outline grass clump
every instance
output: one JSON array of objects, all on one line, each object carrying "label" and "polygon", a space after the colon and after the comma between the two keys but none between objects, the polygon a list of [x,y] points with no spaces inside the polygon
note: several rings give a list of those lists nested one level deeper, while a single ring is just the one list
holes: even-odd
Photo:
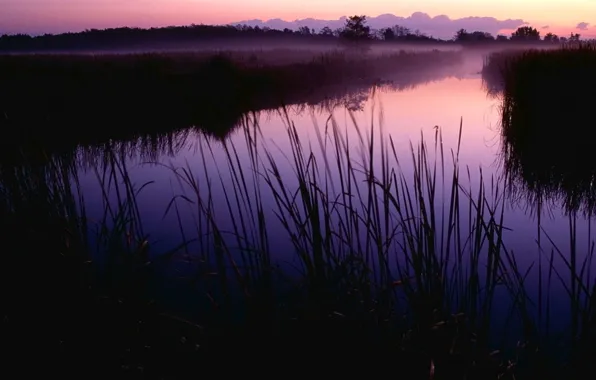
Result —
[{"label": "grass clump", "polygon": [[514,54],[496,54],[489,57],[484,68],[486,75],[497,75],[500,81],[500,93],[502,97],[502,112],[503,160],[506,170],[512,178],[511,184],[517,184],[523,194],[528,194],[543,202],[562,200],[569,211],[581,210],[593,212],[596,204],[593,194],[593,184],[596,173],[594,164],[593,145],[589,137],[596,122],[590,110],[596,99],[594,93],[589,89],[596,85],[596,47],[592,44],[580,44],[547,51],[531,50]]},{"label": "grass clump", "polygon": [[[581,376],[581,371],[594,371],[589,358],[594,352],[594,285],[591,273],[593,253],[592,220],[596,206],[593,185],[596,173],[594,164],[593,145],[589,136],[595,122],[589,108],[596,98],[588,89],[595,84],[596,50],[593,44],[579,43],[552,50],[535,50],[495,53],[487,58],[483,71],[483,76],[490,92],[501,98],[501,161],[507,180],[509,195],[533,212],[537,219],[538,275],[538,293],[535,297],[538,335],[542,352],[549,351],[569,361],[568,376]],[[549,346],[546,342],[555,338],[550,325],[553,320],[552,309],[555,301],[550,294],[552,279],[558,277],[570,302],[568,312],[569,329],[566,339],[553,339],[565,345]],[[567,219],[569,234],[568,250],[554,242],[554,236],[546,232],[544,227],[549,217]],[[579,228],[587,228],[587,241],[579,241]]]}]

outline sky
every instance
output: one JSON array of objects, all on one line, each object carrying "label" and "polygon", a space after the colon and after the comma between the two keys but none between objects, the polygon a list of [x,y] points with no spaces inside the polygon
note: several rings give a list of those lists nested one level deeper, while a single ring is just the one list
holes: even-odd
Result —
[{"label": "sky", "polygon": [[379,0],[150,0],[0,0],[0,33],[24,33],[33,34],[78,31],[90,28],[100,28],[126,26],[136,26],[141,27],[194,24],[224,24],[253,19],[265,20],[278,18],[290,21],[305,18],[336,20],[341,17],[356,14],[372,16],[388,13],[406,17],[415,12],[424,12],[431,16],[446,15],[453,19],[474,16],[494,17],[499,20],[512,19],[522,19],[531,25],[563,35],[573,32],[596,36],[596,0],[417,0],[413,1]]}]

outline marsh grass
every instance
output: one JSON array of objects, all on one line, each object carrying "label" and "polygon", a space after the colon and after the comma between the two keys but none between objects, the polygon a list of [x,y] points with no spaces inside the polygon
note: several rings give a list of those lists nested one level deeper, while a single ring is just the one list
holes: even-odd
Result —
[{"label": "marsh grass", "polygon": [[503,142],[502,161],[506,171],[511,177],[510,183],[521,197],[529,196],[535,198],[525,203],[534,205],[562,201],[569,212],[581,210],[587,214],[593,214],[596,203],[593,196],[593,183],[595,172],[591,141],[588,137],[594,123],[590,108],[596,98],[590,89],[596,84],[596,76],[593,69],[596,65],[596,47],[592,44],[578,44],[547,51],[531,50],[523,52],[493,54],[486,60],[484,70],[488,82],[501,83],[496,87],[502,98],[502,130]]},{"label": "marsh grass", "polygon": [[[2,266],[3,298],[3,347],[16,361],[9,360],[7,369],[22,362],[22,358],[34,355],[48,361],[46,371],[77,375],[88,374],[91,367],[100,375],[122,372],[125,366],[137,372],[141,365],[159,374],[160,363],[152,363],[151,356],[164,353],[146,349],[151,346],[162,347],[164,341],[173,337],[166,334],[172,327],[171,318],[160,317],[159,308],[152,306],[151,285],[153,266],[160,266],[160,258],[149,255],[149,242],[141,224],[135,198],[139,191],[130,182],[125,167],[120,165],[122,158],[112,153],[106,154],[101,166],[96,166],[95,174],[102,185],[103,215],[95,215],[95,221],[87,217],[86,202],[81,190],[76,162],[69,157],[47,157],[43,165],[39,159],[29,162],[24,158],[19,167],[5,166],[1,167],[0,199],[1,229],[0,241],[5,262]],[[21,373],[28,373],[29,369],[20,367]],[[168,366],[169,373],[175,373],[176,369]],[[170,349],[176,350],[178,346],[170,344]],[[181,339],[177,334],[173,341]]]},{"label": "marsh grass", "polygon": [[[256,119],[247,119],[243,130],[247,151],[237,143],[203,140],[199,148],[202,166],[170,167],[181,183],[181,195],[173,199],[168,210],[180,217],[180,210],[193,206],[200,253],[215,252],[215,258],[203,257],[204,271],[221,277],[222,300],[230,302],[229,278],[234,279],[244,299],[248,319],[267,326],[281,317],[309,322],[330,319],[336,325],[357,323],[390,347],[417,353],[419,361],[427,360],[441,376],[489,376],[496,373],[546,377],[557,368],[585,368],[591,345],[593,283],[591,275],[593,248],[591,233],[587,237],[587,251],[577,239],[577,214],[569,215],[569,247],[563,248],[542,228],[540,216],[537,225],[538,261],[526,269],[518,264],[515,255],[505,245],[505,210],[509,200],[506,177],[485,179],[481,171],[474,181],[470,169],[460,171],[459,156],[460,133],[457,149],[446,152],[440,130],[428,145],[425,136],[407,153],[397,151],[395,141],[384,133],[381,119],[378,125],[371,120],[370,128],[361,128],[352,117],[354,130],[342,129],[331,116],[324,126],[315,125],[316,137],[307,141],[285,113],[288,147],[272,146],[261,133]],[[561,283],[569,300],[569,331],[551,331],[553,296],[550,291]],[[275,258],[291,256],[298,271],[282,273],[290,267],[275,265]],[[503,360],[513,354],[505,347],[519,339],[515,356],[520,364]],[[538,275],[538,294],[528,294],[527,280],[534,277]],[[552,342],[565,344],[564,351],[548,351]],[[505,348],[504,357],[492,356],[494,346]],[[300,291],[283,293],[289,287]]]},{"label": "marsh grass", "polygon": [[[426,135],[408,151],[399,151],[395,140],[384,133],[382,118],[363,128],[354,121],[349,130],[330,117],[324,126],[315,125],[316,137],[308,143],[285,112],[288,148],[274,146],[262,134],[256,119],[244,118],[241,142],[220,141],[204,136],[197,142],[199,165],[169,167],[181,187],[164,212],[180,225],[181,243],[164,252],[152,252],[153,241],[142,225],[142,211],[135,200],[151,183],[135,184],[128,170],[126,149],[106,145],[97,160],[85,159],[87,171],[97,179],[101,193],[101,212],[92,221],[78,185],[77,168],[56,159],[18,169],[2,168],[3,218],[12,229],[3,238],[3,244],[21,244],[36,257],[10,256],[10,268],[28,268],[40,257],[45,259],[35,283],[55,284],[57,273],[69,293],[49,288],[26,295],[30,303],[58,309],[56,319],[64,318],[50,341],[66,341],[70,348],[60,362],[90,353],[92,347],[107,346],[111,352],[83,360],[115,372],[151,372],[176,376],[196,370],[219,355],[253,361],[267,354],[286,363],[304,359],[313,365],[326,365],[337,373],[354,370],[345,366],[346,360],[365,367],[379,354],[390,355],[396,360],[378,362],[377,370],[386,370],[398,364],[404,373],[421,373],[411,378],[454,378],[502,378],[513,375],[540,376],[547,356],[537,355],[551,300],[549,287],[558,277],[565,285],[573,318],[571,336],[586,336],[592,312],[591,256],[581,259],[578,244],[572,245],[570,253],[558,248],[544,231],[537,236],[544,258],[537,266],[549,276],[540,280],[540,299],[550,300],[536,308],[525,287],[532,269],[522,267],[504,243],[507,194],[504,179],[473,176],[473,169],[460,168],[459,155],[463,122],[456,148],[445,147],[440,129],[428,142]],[[151,290],[160,276],[160,268],[179,260],[192,262],[189,284],[198,292],[192,302],[203,305],[195,317],[197,325],[164,315]],[[31,285],[18,274],[6,269],[6,287]],[[89,305],[89,311],[63,318],[72,304]],[[589,337],[575,343],[574,351],[583,354],[591,347]],[[522,342],[514,354],[507,350],[509,333]],[[308,351],[290,355],[283,349],[304,343]],[[570,216],[571,243],[575,243],[575,217]],[[185,213],[194,217],[194,225],[184,225]],[[10,310],[16,310],[22,298],[14,296]],[[145,142],[168,150],[173,144]],[[98,150],[76,157],[97,157]],[[85,340],[93,342],[88,351],[83,350]],[[554,265],[556,258],[565,262],[561,268]],[[37,236],[37,240],[20,240],[27,236]],[[72,257],[67,266],[60,257]],[[279,263],[282,256],[293,265]],[[185,144],[182,137],[173,146]],[[256,351],[255,340],[263,345]]]},{"label": "marsh grass", "polygon": [[[441,135],[438,131],[430,148],[422,135],[420,145],[411,147],[410,157],[402,157],[393,140],[371,125],[369,130],[354,125],[355,133],[344,133],[332,117],[324,127],[317,127],[317,143],[307,146],[287,116],[289,150],[270,147],[257,125],[247,125],[244,130],[249,159],[242,159],[235,144],[204,141],[199,150],[203,168],[171,167],[181,183],[182,193],[170,203],[169,211],[179,215],[180,211],[193,206],[200,254],[211,250],[216,256],[201,260],[209,265],[203,270],[222,278],[223,300],[232,292],[223,288],[230,278],[237,281],[254,320],[259,320],[266,325],[279,314],[279,299],[285,296],[277,292],[280,268],[273,263],[283,250],[293,257],[299,272],[284,278],[301,289],[300,299],[287,303],[294,308],[283,308],[286,317],[314,321],[330,318],[363,323],[380,337],[394,336],[393,347],[405,347],[434,361],[439,372],[450,366],[469,372],[476,366],[488,366],[493,360],[489,355],[495,337],[491,332],[495,293],[500,289],[510,296],[510,315],[517,318],[525,313],[524,274],[503,243],[503,189],[496,178],[485,184],[480,172],[480,186],[473,187],[470,171],[459,173],[458,150],[445,152]],[[283,239],[271,236],[272,231],[285,235]],[[224,160],[214,152],[224,149]],[[218,205],[213,194],[223,194]]]},{"label": "marsh grass", "polygon": [[[538,293],[534,298],[536,302],[536,319],[543,352],[548,350],[546,342],[554,340],[565,346],[555,345],[551,352],[570,360],[574,377],[590,366],[589,355],[593,355],[594,337],[593,300],[594,294],[594,280],[591,275],[593,252],[592,221],[595,203],[593,193],[594,172],[591,140],[588,136],[594,123],[590,108],[595,99],[589,89],[595,84],[596,50],[593,44],[581,43],[550,50],[530,50],[519,52],[503,52],[490,55],[485,62],[483,77],[490,92],[500,97],[501,102],[502,150],[499,159],[507,179],[508,194],[514,203],[524,205],[537,219],[536,239],[538,248]],[[571,301],[564,317],[569,323],[566,338],[553,331],[553,312],[561,296]],[[569,242],[557,243],[553,234],[544,230],[549,218],[567,219]],[[553,280],[565,289],[558,299],[551,292],[554,286]]]},{"label": "marsh grass", "polygon": [[212,55],[187,53],[153,54],[71,55],[5,55],[0,57],[0,124],[6,132],[6,139],[22,145],[35,137],[35,143],[72,148],[80,143],[84,145],[102,143],[110,139],[133,139],[143,135],[164,133],[194,126],[222,138],[239,123],[243,115],[252,111],[275,109],[284,105],[317,101],[348,95],[350,90],[367,88],[388,79],[395,80],[399,86],[423,82],[429,77],[434,78],[433,70],[457,66],[461,60],[459,52],[398,52],[390,54],[362,55],[339,51],[322,53],[281,51],[277,52],[254,52],[254,57],[232,52],[220,52]]}]

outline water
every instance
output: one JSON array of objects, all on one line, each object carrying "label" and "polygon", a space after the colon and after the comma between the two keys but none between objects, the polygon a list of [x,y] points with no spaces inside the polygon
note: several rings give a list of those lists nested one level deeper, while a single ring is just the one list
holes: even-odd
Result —
[{"label": "water", "polygon": [[[254,125],[258,124],[263,141],[268,147],[282,175],[291,178],[293,168],[288,159],[292,151],[287,132],[288,121],[294,125],[303,143],[312,145],[312,149],[319,162],[324,162],[317,138],[317,130],[324,132],[333,119],[355,147],[359,137],[352,118],[365,134],[372,129],[377,133],[392,137],[399,154],[407,163],[410,157],[410,143],[416,145],[423,134],[431,146],[436,131],[441,130],[446,151],[457,148],[460,125],[463,125],[459,158],[461,168],[470,168],[472,188],[478,188],[479,169],[489,185],[491,177],[498,178],[502,176],[499,99],[488,95],[484,89],[481,77],[473,70],[467,69],[456,76],[447,77],[411,88],[397,90],[387,87],[376,89],[361,89],[327,107],[320,105],[295,105],[283,110],[264,111],[248,116],[249,120],[232,130],[224,140],[218,140],[194,131],[183,137],[178,147],[172,151],[162,149],[155,157],[148,159],[133,151],[126,161],[133,182],[138,186],[151,182],[139,193],[138,202],[145,230],[149,234],[154,251],[163,251],[173,248],[183,240],[182,230],[186,237],[197,236],[197,205],[180,200],[178,213],[172,208],[166,213],[173,197],[184,194],[194,200],[190,186],[182,185],[171,168],[185,168],[195,175],[203,195],[207,193],[207,177],[213,181],[213,205],[217,222],[223,231],[233,231],[238,218],[229,217],[224,188],[233,196],[233,178],[228,167],[224,145],[230,149],[235,148],[241,165],[250,169],[250,153],[246,141],[247,133],[255,137]],[[547,265],[553,247],[549,238],[565,253],[570,249],[569,220],[561,206],[548,207],[542,214],[541,254],[537,242],[539,228],[536,215],[525,202],[517,200],[506,202],[505,225],[508,229],[504,238],[506,247],[515,254],[518,267],[522,273],[533,266],[524,282],[531,298],[536,299],[539,289],[538,262]],[[275,214],[269,213],[272,223],[267,224],[272,252],[276,252],[275,260],[286,268],[294,268],[301,264],[281,223],[275,221]],[[102,214],[99,189],[96,176],[89,170],[82,175],[83,192],[86,196],[88,211],[92,217]],[[563,326],[569,311],[565,288],[555,279],[551,291],[556,317],[553,323]],[[589,248],[589,226],[586,219],[578,216],[577,229],[578,259],[582,260]],[[194,242],[189,247],[189,254],[181,253],[176,269],[185,272],[186,259],[191,262],[206,248]],[[564,262],[555,253],[554,264],[568,284],[569,281]],[[274,198],[269,195],[263,199],[265,211],[275,209]],[[265,183],[257,177],[247,179],[249,186]],[[229,245],[236,244],[234,236],[228,235]],[[404,165],[405,172],[411,172],[412,166]],[[337,172],[329,175],[337,180]],[[566,301],[557,303],[557,299]]]}]

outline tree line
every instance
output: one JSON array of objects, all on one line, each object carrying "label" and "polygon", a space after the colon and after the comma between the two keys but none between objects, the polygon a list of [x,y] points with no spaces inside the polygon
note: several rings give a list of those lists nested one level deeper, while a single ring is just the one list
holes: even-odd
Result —
[{"label": "tree line", "polygon": [[347,18],[344,26],[335,30],[325,26],[318,31],[305,26],[292,30],[287,28],[282,30],[265,27],[242,25],[229,25],[223,26],[205,25],[173,26],[147,29],[126,27],[103,29],[90,29],[77,33],[47,34],[36,36],[24,34],[1,35],[0,40],[0,51],[63,49],[131,47],[135,45],[169,43],[199,42],[223,38],[252,38],[256,37],[325,40],[339,39],[347,41],[386,41],[450,43],[479,43],[511,41],[544,42],[557,43],[579,41],[581,35],[572,33],[569,37],[561,37],[549,32],[542,39],[536,27],[524,26],[519,28],[509,36],[501,35],[494,36],[487,32],[477,31],[469,32],[462,28],[450,39],[442,39],[430,36],[418,30],[413,30],[400,25],[379,29],[373,29],[368,25],[366,16],[355,15]]},{"label": "tree line", "polygon": [[469,32],[464,29],[459,29],[454,37],[454,41],[463,42],[479,42],[502,41],[521,41],[536,42],[541,41],[554,43],[579,42],[582,35],[571,33],[569,37],[559,36],[550,32],[546,34],[542,39],[540,33],[537,29],[530,26],[521,26],[509,36],[503,35],[494,36],[489,33],[479,31]]}]

